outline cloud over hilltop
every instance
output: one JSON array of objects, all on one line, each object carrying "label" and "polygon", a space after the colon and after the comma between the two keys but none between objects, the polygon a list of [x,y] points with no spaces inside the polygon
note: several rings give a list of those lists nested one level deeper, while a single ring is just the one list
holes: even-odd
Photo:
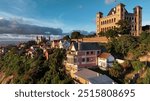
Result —
[{"label": "cloud over hilltop", "polygon": [[116,1],[117,0],[105,0],[105,3],[108,4],[109,4]]},{"label": "cloud over hilltop", "polygon": [[23,23],[26,22],[22,19],[17,19],[17,18],[15,19],[0,19],[0,34],[5,33],[10,33],[25,34],[44,34],[45,32],[49,32],[51,34],[62,34],[62,29],[60,28],[44,27],[39,26],[30,24]]}]

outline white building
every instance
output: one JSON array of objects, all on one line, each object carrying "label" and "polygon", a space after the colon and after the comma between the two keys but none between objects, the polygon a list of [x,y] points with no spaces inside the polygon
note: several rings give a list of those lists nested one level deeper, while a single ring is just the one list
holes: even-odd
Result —
[{"label": "white building", "polygon": [[110,53],[103,53],[99,55],[98,58],[98,65],[101,69],[106,70],[110,67],[114,66],[113,65],[113,63],[115,59]]}]

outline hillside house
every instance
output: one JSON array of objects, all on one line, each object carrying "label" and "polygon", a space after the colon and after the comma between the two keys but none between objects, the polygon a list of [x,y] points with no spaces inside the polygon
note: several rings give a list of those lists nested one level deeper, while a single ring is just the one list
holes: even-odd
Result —
[{"label": "hillside house", "polygon": [[98,66],[101,68],[99,69],[107,70],[110,66],[111,68],[115,59],[110,53],[105,53],[105,52],[101,54],[98,56]]},{"label": "hillside house", "polygon": [[53,48],[62,48],[67,50],[69,48],[70,44],[71,43],[66,40],[53,40],[51,46]]},{"label": "hillside house", "polygon": [[51,48],[59,48],[59,44],[60,40],[53,40],[51,46]]},{"label": "hillside house", "polygon": [[66,40],[60,40],[59,43],[59,48],[62,48],[68,50],[69,46],[70,46],[70,42],[69,42]]},{"label": "hillside house", "polygon": [[102,51],[102,49],[103,47],[97,43],[80,42],[79,42],[72,42],[70,46],[68,52],[67,50],[67,54],[66,69],[69,71],[71,71],[71,73],[75,73],[76,72],[81,68],[87,68],[96,67],[97,65],[97,57]]}]

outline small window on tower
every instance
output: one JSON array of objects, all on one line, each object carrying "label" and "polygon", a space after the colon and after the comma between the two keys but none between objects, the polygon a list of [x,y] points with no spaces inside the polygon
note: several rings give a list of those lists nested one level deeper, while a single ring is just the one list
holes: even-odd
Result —
[{"label": "small window on tower", "polygon": [[116,8],[114,8],[114,11],[116,11]]},{"label": "small window on tower", "polygon": [[116,18],[114,18],[114,22],[116,22]]}]

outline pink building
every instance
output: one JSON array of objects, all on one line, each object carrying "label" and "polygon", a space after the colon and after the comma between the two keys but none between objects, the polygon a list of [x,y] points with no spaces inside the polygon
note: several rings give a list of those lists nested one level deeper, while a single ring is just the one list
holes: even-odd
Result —
[{"label": "pink building", "polygon": [[92,43],[86,42],[72,42],[70,46],[69,51],[67,53],[67,66],[69,69],[70,67],[72,71],[73,70],[74,73],[79,70],[79,69],[85,67],[83,68],[88,68],[97,66],[97,57],[101,52],[102,48],[99,44],[94,42],[95,43],[90,42]]}]

